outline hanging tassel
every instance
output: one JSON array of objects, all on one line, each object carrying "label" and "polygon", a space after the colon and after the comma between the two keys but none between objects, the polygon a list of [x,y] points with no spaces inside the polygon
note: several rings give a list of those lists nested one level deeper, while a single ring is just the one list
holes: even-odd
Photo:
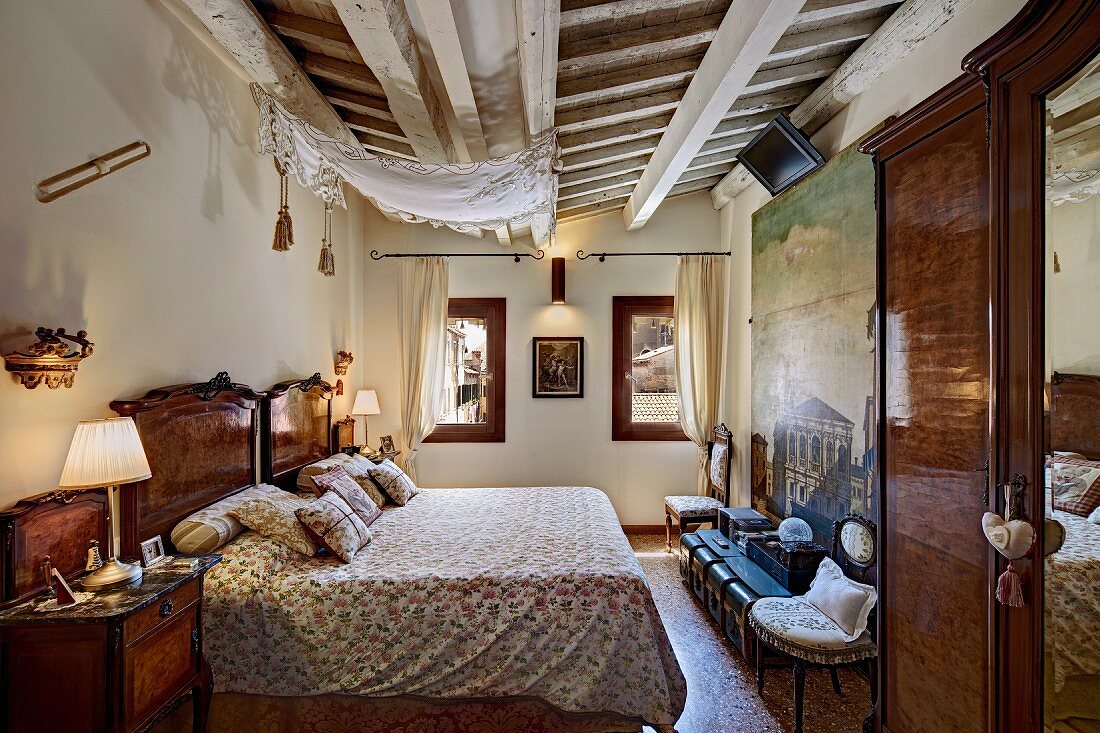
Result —
[{"label": "hanging tassel", "polygon": [[335,260],[332,248],[331,233],[331,224],[332,202],[326,202],[325,206],[324,227],[324,233],[318,267],[318,271],[327,277],[335,276]]},{"label": "hanging tassel", "polygon": [[279,163],[276,158],[275,164],[280,177],[280,208],[278,214],[273,243],[273,250],[283,252],[288,251],[293,244],[293,223],[290,215],[288,203],[288,181],[285,169]]},{"label": "hanging tassel", "polygon": [[998,579],[996,591],[996,597],[999,602],[1010,607],[1021,608],[1025,606],[1021,580],[1010,562],[1005,571]]}]

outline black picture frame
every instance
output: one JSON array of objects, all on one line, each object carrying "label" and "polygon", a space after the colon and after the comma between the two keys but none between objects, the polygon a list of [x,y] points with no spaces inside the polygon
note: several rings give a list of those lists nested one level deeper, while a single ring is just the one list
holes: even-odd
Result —
[{"label": "black picture frame", "polygon": [[[584,337],[532,337],[532,398],[584,398]],[[559,370],[552,374],[547,363],[553,361],[554,354],[565,362],[555,362]],[[575,358],[569,352],[575,347]],[[564,383],[551,383],[552,378]],[[569,365],[575,360],[575,366]],[[570,374],[575,368],[575,375]]]}]

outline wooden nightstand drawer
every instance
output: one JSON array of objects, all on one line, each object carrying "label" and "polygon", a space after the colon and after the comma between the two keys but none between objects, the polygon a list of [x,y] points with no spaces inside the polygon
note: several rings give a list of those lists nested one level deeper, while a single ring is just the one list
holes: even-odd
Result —
[{"label": "wooden nightstand drawer", "polygon": [[131,730],[159,711],[163,705],[179,694],[194,678],[199,671],[200,651],[200,605],[192,604],[185,609],[174,612],[154,629],[124,651],[124,713],[127,730]]},{"label": "wooden nightstand drawer", "polygon": [[177,615],[185,611],[199,596],[199,584],[197,578],[167,594],[153,604],[139,611],[124,621],[124,639],[126,645],[131,645],[147,633],[153,630],[159,625],[167,622]]}]

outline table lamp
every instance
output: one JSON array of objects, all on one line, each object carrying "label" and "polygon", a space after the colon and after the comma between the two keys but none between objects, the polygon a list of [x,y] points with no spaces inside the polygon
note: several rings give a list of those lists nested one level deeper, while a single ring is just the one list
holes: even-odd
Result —
[{"label": "table lamp", "polygon": [[138,581],[142,576],[142,568],[138,565],[120,562],[115,554],[117,490],[119,485],[151,478],[151,471],[135,424],[131,417],[112,418],[78,422],[59,484],[61,489],[81,489],[109,487],[109,559],[103,566],[84,577],[81,583],[86,590],[99,591]]},{"label": "table lamp", "polygon": [[[366,418],[367,416],[380,414],[380,409],[376,391],[372,389],[360,389],[357,393],[353,404],[352,415],[362,415]],[[364,444],[369,446],[369,441],[368,420],[364,419]]]}]

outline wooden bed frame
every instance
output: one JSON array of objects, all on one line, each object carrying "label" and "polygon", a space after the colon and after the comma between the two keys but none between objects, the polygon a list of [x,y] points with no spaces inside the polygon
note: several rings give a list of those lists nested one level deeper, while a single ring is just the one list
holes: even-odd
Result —
[{"label": "wooden bed frame", "polygon": [[1046,416],[1047,422],[1046,434],[1049,438],[1049,450],[1065,451],[1079,453],[1091,460],[1100,460],[1100,375],[1066,374],[1055,372],[1048,386],[1049,410]]},{"label": "wooden bed frame", "polygon": [[334,388],[322,379],[318,372],[308,378],[280,382],[265,393],[261,408],[261,480],[293,492],[298,471],[304,466],[332,455],[337,449],[333,442],[331,400],[335,393]]}]

